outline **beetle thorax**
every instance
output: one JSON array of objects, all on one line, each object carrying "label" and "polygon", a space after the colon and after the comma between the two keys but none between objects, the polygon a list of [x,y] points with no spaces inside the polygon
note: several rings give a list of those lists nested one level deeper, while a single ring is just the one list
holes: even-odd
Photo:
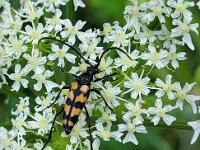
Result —
[{"label": "beetle thorax", "polygon": [[93,79],[93,75],[89,75],[85,73],[83,73],[77,80],[80,85],[90,85],[90,83],[91,83]]},{"label": "beetle thorax", "polygon": [[84,85],[90,85],[90,84],[93,80],[93,76],[99,72],[98,68],[96,67],[98,66],[90,66],[92,67],[88,67],[86,72],[80,75],[77,80],[78,80],[79,84]]}]

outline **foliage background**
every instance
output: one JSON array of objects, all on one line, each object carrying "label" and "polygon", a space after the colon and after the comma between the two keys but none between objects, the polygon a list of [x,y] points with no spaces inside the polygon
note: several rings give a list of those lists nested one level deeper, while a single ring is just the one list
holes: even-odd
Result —
[{"label": "foliage background", "polygon": [[[191,145],[189,144],[193,134],[193,131],[185,130],[171,129],[167,129],[155,127],[147,127],[148,134],[135,134],[140,144],[137,146],[131,143],[123,145],[113,140],[106,142],[102,141],[101,149],[105,150],[113,148],[117,150],[121,149],[126,150],[147,150],[145,149],[152,150],[195,150],[199,149],[200,145],[200,139],[197,140],[195,144]],[[62,18],[69,18],[73,23],[77,20],[83,20],[87,21],[85,28],[98,28],[102,29],[102,24],[106,22],[112,23],[116,20],[118,20],[122,26],[124,24],[123,13],[127,1],[123,0],[85,0],[86,8],[79,8],[75,13],[71,1],[68,6],[62,6],[62,11],[63,13]],[[183,48],[186,53],[187,60],[179,62],[181,66],[175,72],[169,71],[171,70],[162,69],[162,71],[156,71],[156,70],[151,73],[151,78],[160,77],[158,78],[164,79],[164,75],[168,73],[172,74],[174,80],[178,81],[182,84],[186,82],[196,82],[197,86],[193,89],[192,94],[200,94],[200,35],[196,35],[195,33],[192,33],[193,43],[195,47],[195,51],[192,51],[186,46]],[[5,88],[0,90],[0,126],[11,127],[10,120],[11,116],[10,113],[12,109],[18,101],[16,93],[11,93]],[[177,114],[180,118],[182,118],[181,122],[186,122],[195,120],[199,119],[199,114],[195,116],[190,114],[191,110],[189,107],[188,112],[184,112]],[[189,10],[193,11],[193,23],[200,23],[200,10],[196,7]],[[12,5],[16,10],[19,6],[19,0],[11,0]],[[156,27],[156,22],[150,26],[152,26],[152,28]],[[27,91],[27,95],[31,97],[31,93]],[[60,78],[65,81],[65,78]],[[68,82],[71,83],[70,79]],[[200,34],[200,28],[199,31]]]}]

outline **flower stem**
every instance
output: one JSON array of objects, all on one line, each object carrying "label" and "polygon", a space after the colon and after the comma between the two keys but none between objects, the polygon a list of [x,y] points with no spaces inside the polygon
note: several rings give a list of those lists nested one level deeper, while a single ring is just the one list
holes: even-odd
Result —
[{"label": "flower stem", "polygon": [[164,123],[165,122],[160,122],[158,125],[154,126],[154,124],[152,122],[148,121],[145,120],[144,122],[144,126],[151,127],[157,127],[164,128],[179,129],[188,130],[192,130],[192,128],[185,123],[175,122],[174,122],[169,126]]},{"label": "flower stem", "polygon": [[[145,127],[155,127],[172,129],[176,129],[189,130],[194,130],[189,126],[186,124],[188,123],[174,122],[169,126],[162,121],[158,122],[160,123],[155,126],[152,122],[148,121],[150,120],[145,120],[143,124],[144,124]],[[121,118],[117,118],[118,122],[117,120],[117,124],[124,123],[124,122]]]}]

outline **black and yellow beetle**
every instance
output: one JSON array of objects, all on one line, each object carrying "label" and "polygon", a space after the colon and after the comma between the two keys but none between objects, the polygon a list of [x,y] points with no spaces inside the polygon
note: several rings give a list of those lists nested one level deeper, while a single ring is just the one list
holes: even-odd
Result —
[{"label": "black and yellow beetle", "polygon": [[92,141],[90,120],[89,115],[87,109],[85,105],[90,93],[91,92],[95,92],[102,97],[107,107],[112,110],[112,108],[108,105],[106,101],[102,95],[98,90],[90,88],[91,82],[96,82],[102,80],[103,78],[115,75],[117,73],[115,73],[93,80],[94,75],[95,75],[101,72],[98,68],[103,57],[108,51],[113,50],[117,50],[125,54],[130,60],[131,58],[121,49],[116,47],[112,47],[105,50],[101,55],[99,59],[95,65],[93,65],[87,60],[73,47],[67,43],[64,42],[55,38],[49,37],[45,37],[41,39],[40,40],[38,44],[42,41],[41,40],[47,39],[56,41],[68,46],[69,47],[77,53],[86,63],[90,65],[87,69],[85,73],[83,73],[79,76],[74,75],[76,79],[75,80],[70,86],[68,85],[64,86],[60,91],[52,104],[46,108],[51,107],[58,99],[62,90],[65,89],[69,89],[69,93],[65,104],[60,111],[57,112],[54,118],[48,139],[48,140],[44,145],[42,149],[42,150],[46,147],[47,143],[51,140],[53,128],[57,116],[59,116],[62,112],[63,114],[63,126],[67,135],[69,135],[74,126],[77,122],[80,114],[83,108],[85,109],[87,118],[86,118],[89,130],[90,136],[90,144],[91,150],[93,150],[92,145]]}]

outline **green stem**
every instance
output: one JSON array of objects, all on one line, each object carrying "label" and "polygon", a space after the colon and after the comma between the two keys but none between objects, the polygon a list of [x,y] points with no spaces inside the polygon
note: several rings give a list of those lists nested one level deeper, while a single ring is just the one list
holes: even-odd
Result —
[{"label": "green stem", "polygon": [[[155,126],[152,122],[148,121],[150,120],[145,120],[143,124],[145,127],[155,127],[172,129],[176,129],[189,130],[193,130],[192,127],[188,126],[186,123],[174,122],[169,126],[164,122],[162,121],[158,122],[160,123]],[[117,124],[123,123],[125,122],[121,119],[123,118],[117,118],[118,122],[117,120]]]},{"label": "green stem", "polygon": [[[144,119],[143,125],[146,127],[157,127],[162,128],[175,129],[179,129],[192,131],[193,130],[192,127],[188,126],[186,122],[173,122],[169,127],[165,122],[161,121],[156,126],[148,119]],[[121,115],[118,114],[120,114],[119,112],[123,111],[123,109],[122,107],[119,111],[119,109],[116,111],[115,112],[117,116],[117,121],[113,123],[120,124],[126,123],[123,121],[125,120],[123,120]],[[92,120],[96,120],[102,115],[98,112],[96,110],[94,114],[93,112],[93,116]]]},{"label": "green stem", "polygon": [[[143,125],[147,127],[155,127],[172,129],[176,129],[189,130],[193,130],[192,127],[188,126],[187,123],[181,122],[174,122],[169,126],[164,122],[162,121],[158,122],[160,123],[155,126],[150,120],[145,119]],[[123,119],[118,117],[117,120],[117,124],[124,123],[124,121],[122,120]]]},{"label": "green stem", "polygon": [[169,126],[164,123],[165,122],[160,122],[158,125],[154,126],[154,124],[152,122],[148,121],[145,120],[144,122],[144,126],[151,127],[157,127],[164,128],[179,129],[188,130],[192,130],[192,128],[185,123],[174,122]]}]

